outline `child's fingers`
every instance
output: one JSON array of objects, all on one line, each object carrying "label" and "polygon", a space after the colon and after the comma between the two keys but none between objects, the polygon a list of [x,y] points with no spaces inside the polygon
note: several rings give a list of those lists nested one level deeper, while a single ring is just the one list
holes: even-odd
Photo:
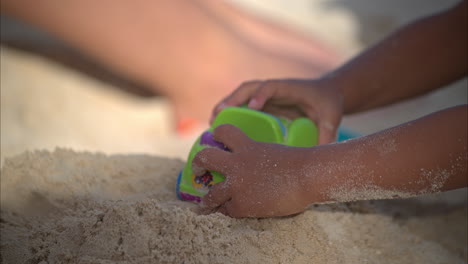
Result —
[{"label": "child's fingers", "polygon": [[332,112],[324,112],[320,117],[320,118],[317,125],[319,130],[319,145],[331,143],[336,141],[338,127],[340,123],[341,119],[339,115],[338,116]]},{"label": "child's fingers", "polygon": [[220,173],[225,174],[226,166],[225,166],[229,160],[230,153],[216,148],[209,147],[202,150],[196,154],[192,162],[192,169],[196,176],[197,175],[203,174],[204,171],[215,171]]},{"label": "child's fingers", "polygon": [[337,127],[332,125],[331,123],[325,122],[321,122],[318,127],[319,131],[319,138],[318,143],[319,145],[331,143],[335,141],[336,139]]},{"label": "child's fingers", "polygon": [[308,118],[315,122],[317,126],[319,134],[318,144],[320,145],[334,142],[336,139],[336,135],[340,120],[340,117],[335,115],[329,111],[322,111],[322,113],[318,113],[314,108],[308,107],[304,109],[304,113],[305,112]]},{"label": "child's fingers", "polygon": [[242,84],[234,91],[228,96],[215,106],[213,110],[210,123],[213,121],[215,116],[221,111],[225,108],[229,106],[239,106],[245,103],[247,103],[251,96],[251,95],[258,87],[263,81],[250,81]]},{"label": "child's fingers", "polygon": [[230,199],[225,201],[217,210],[217,212],[219,212],[225,215],[235,218],[247,217],[248,215],[245,214],[242,209],[236,201],[235,199]]},{"label": "child's fingers", "polygon": [[299,86],[300,82],[297,82],[293,80],[285,79],[287,80],[268,80],[261,83],[256,90],[252,93],[250,101],[248,103],[248,107],[253,109],[260,110],[264,108],[264,107],[270,99],[274,99],[275,101],[292,102],[295,104],[299,104],[303,101],[304,93],[302,92],[291,92],[291,87],[294,87],[295,91],[299,91]]},{"label": "child's fingers", "polygon": [[326,122],[327,118],[326,116],[319,116],[316,109],[311,107],[304,107],[303,110],[309,119],[313,121],[316,125],[318,129],[318,143],[319,145],[329,143],[334,141],[328,141],[330,140],[333,127],[330,122]]},{"label": "child's fingers", "polygon": [[228,149],[235,152],[238,148],[246,145],[252,142],[252,141],[242,130],[235,126],[228,124],[218,126],[213,132],[213,135],[216,141],[222,142]]},{"label": "child's fingers", "polygon": [[231,195],[228,182],[224,182],[218,183],[212,186],[209,192],[203,197],[201,202],[200,205],[200,212],[203,214],[207,214],[211,213],[216,210],[220,211],[217,208],[223,205],[227,201],[231,198]]},{"label": "child's fingers", "polygon": [[267,101],[275,95],[278,84],[276,81],[265,81],[258,85],[256,90],[252,92],[252,93],[248,102],[248,108],[254,109],[257,110],[261,110]]},{"label": "child's fingers", "polygon": [[225,99],[222,101],[226,104],[230,106],[238,106],[248,102],[248,101],[253,93],[257,90],[260,85],[262,85],[263,81],[253,80],[255,81],[250,81],[243,83],[232,93]]},{"label": "child's fingers", "polygon": [[325,115],[321,115],[320,117],[317,117],[317,113],[315,112],[310,113],[306,112],[308,118],[315,122],[316,125],[318,129],[318,145],[326,144],[331,143],[336,141],[337,132],[339,124],[339,119],[338,121],[333,119],[331,119]]}]

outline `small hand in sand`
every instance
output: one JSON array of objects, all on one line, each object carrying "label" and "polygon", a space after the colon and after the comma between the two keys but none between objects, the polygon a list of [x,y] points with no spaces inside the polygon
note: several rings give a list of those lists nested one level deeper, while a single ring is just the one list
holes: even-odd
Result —
[{"label": "small hand in sand", "polygon": [[220,212],[231,217],[266,217],[290,215],[304,211],[308,203],[302,182],[303,176],[301,172],[306,171],[300,166],[302,153],[298,149],[282,145],[257,142],[249,138],[239,129],[231,125],[222,125],[215,129],[214,134],[215,139],[222,142],[232,151],[228,152],[215,148],[208,148],[199,152],[193,160],[194,171],[201,174],[206,170],[211,170],[219,172],[225,176],[226,180],[213,186],[207,195],[202,198],[201,209],[202,213]]},{"label": "small hand in sand", "polygon": [[319,129],[319,144],[325,144],[335,141],[337,131],[342,115],[342,95],[341,91],[331,84],[325,78],[316,80],[286,79],[282,79],[262,81],[253,81],[244,83],[237,89],[217,105],[213,110],[212,119],[224,108],[228,106],[236,106],[247,104],[249,108],[266,111],[279,116],[293,119],[302,116],[306,116],[315,121]]}]

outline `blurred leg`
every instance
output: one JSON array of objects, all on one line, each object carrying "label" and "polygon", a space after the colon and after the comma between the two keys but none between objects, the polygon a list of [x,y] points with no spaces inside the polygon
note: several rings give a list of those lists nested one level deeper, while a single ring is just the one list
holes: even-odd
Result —
[{"label": "blurred leg", "polygon": [[335,65],[338,60],[334,54],[317,42],[290,31],[275,26],[249,15],[219,0],[136,0],[132,1],[116,0],[72,0],[68,1],[52,0],[44,0],[32,3],[24,0],[2,0],[2,11],[39,26],[99,60],[115,71],[141,82],[169,98],[173,104],[177,120],[185,118],[193,118],[202,122],[206,121],[214,104],[244,80],[280,77],[313,77],[323,73]]}]

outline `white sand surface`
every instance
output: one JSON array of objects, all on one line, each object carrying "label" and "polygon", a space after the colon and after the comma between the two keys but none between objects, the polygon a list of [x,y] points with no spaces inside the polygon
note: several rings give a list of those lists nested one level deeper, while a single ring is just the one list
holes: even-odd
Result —
[{"label": "white sand surface", "polygon": [[55,152],[42,152],[26,153],[6,161],[2,170],[1,201],[2,212],[1,217],[1,249],[3,263],[384,263],[465,263],[467,258],[466,189],[454,194],[434,196],[424,200],[416,199],[374,201],[315,206],[297,216],[268,219],[233,219],[219,214],[197,215],[192,204],[177,200],[174,193],[175,177],[184,164],[180,160],[144,155],[119,155],[107,156],[102,154],[80,153],[58,148]]}]

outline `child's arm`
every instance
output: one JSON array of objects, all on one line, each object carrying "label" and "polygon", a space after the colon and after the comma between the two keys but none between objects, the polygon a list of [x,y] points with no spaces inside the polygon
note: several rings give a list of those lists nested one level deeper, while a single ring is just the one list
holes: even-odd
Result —
[{"label": "child's arm", "polygon": [[419,95],[438,88],[465,76],[468,70],[468,66],[467,7],[467,1],[463,1],[455,7],[439,14],[422,19],[403,28],[368,50],[331,74],[335,77],[330,78],[334,86],[341,87],[344,97],[344,114],[361,111],[388,104]]},{"label": "child's arm", "polygon": [[202,207],[205,212],[218,211],[233,217],[263,217],[287,215],[302,212],[310,203],[333,201],[346,201],[362,199],[376,199],[411,196],[420,194],[438,192],[467,186],[467,105],[452,108],[432,114],[417,120],[368,136],[341,143],[332,144],[309,148],[298,148],[252,141],[238,129],[229,125],[219,126],[214,132],[215,138],[228,146],[233,152],[227,152],[213,148],[205,149],[198,153],[193,162],[196,173],[203,173],[203,169],[218,171],[226,176],[226,180],[213,186],[209,193],[203,198]]},{"label": "child's arm", "polygon": [[[447,109],[378,133],[343,143],[332,144],[323,148],[328,155],[325,165],[329,171],[323,171],[317,179],[309,178],[305,185],[312,186],[317,185],[319,190],[309,196],[312,201],[345,201],[363,199],[377,199],[412,196],[421,194],[437,192],[466,187],[468,182],[467,167],[467,134],[468,106],[464,105]],[[312,148],[318,155],[322,155],[320,147],[316,149]]]},{"label": "child's arm", "polygon": [[463,1],[455,7],[439,14],[420,20],[405,27],[373,47],[367,50],[346,64],[321,79],[313,80],[273,80],[248,82],[242,85],[214,108],[213,115],[215,115],[226,106],[248,104],[250,108],[260,109],[289,117],[296,117],[300,115],[306,115],[317,123],[319,130],[320,143],[328,143],[334,140],[336,131],[340,122],[342,113],[348,114],[392,103],[402,99],[413,97],[440,87],[465,76],[467,72],[467,48],[468,44],[467,35],[467,1]]}]

